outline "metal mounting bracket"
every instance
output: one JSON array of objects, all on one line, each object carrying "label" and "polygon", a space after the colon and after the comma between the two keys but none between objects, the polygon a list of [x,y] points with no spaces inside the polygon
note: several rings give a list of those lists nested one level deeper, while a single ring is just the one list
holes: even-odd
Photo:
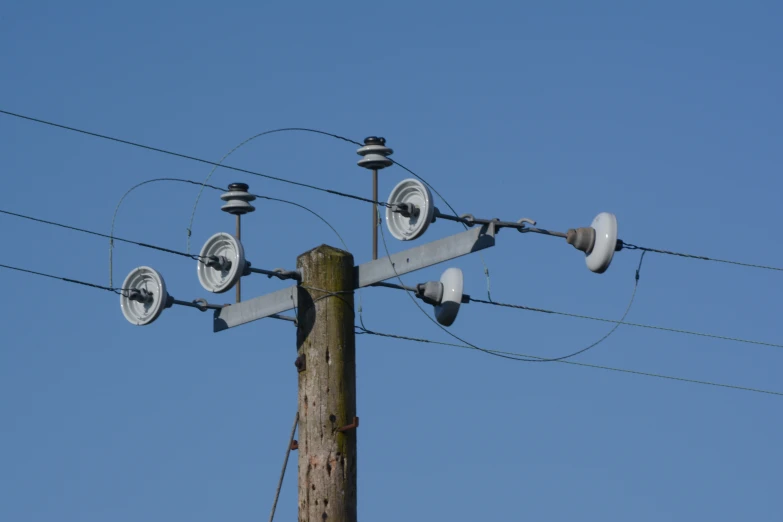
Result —
[{"label": "metal mounting bracket", "polygon": [[[370,286],[374,284],[494,246],[497,231],[496,223],[490,222],[457,234],[359,265],[354,267],[354,289]],[[227,306],[215,311],[214,318],[213,331],[218,332],[250,322],[272,316],[294,308],[298,306],[298,287],[294,286],[262,296]]]}]

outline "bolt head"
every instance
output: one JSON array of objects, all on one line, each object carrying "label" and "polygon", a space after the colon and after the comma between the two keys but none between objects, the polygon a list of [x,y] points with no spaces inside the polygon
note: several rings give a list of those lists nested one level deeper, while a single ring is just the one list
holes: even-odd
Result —
[{"label": "bolt head", "polygon": [[239,182],[235,183],[231,183],[228,187],[228,191],[246,191],[249,189],[249,185],[244,183],[240,183]]},{"label": "bolt head", "polygon": [[383,137],[370,136],[370,137],[365,138],[364,143],[366,145],[385,145],[386,141]]}]

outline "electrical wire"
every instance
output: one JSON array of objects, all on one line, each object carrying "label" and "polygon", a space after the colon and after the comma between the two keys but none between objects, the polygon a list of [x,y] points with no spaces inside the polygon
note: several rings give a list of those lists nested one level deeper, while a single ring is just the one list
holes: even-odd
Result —
[{"label": "electrical wire", "polygon": [[[222,164],[194,156],[168,150],[110,136],[81,129],[0,109],[0,113],[17,118],[98,138],[143,149],[210,165],[267,179],[314,190],[342,197],[385,206],[389,206],[386,202],[378,201],[363,197],[288,179],[269,175],[246,169]],[[328,135],[329,133],[312,129],[301,129],[311,132]]]},{"label": "electrical wire", "polygon": [[[204,159],[189,155],[85,130],[1,109],[0,113],[9,116],[102,139],[168,155],[215,166],[284,183],[311,189],[338,196],[389,207],[388,203],[367,198],[288,179],[269,175]],[[637,249],[650,252],[681,257],[736,265],[753,268],[777,271],[783,271],[783,268],[770,266],[739,262],[665,250],[642,247],[624,242],[623,247],[630,250]],[[360,143],[338,135],[314,129],[298,128],[288,128],[286,129],[276,129],[277,132],[298,130],[331,136],[360,146]],[[419,179],[438,195],[456,216],[456,212],[453,208],[437,190],[420,176],[399,162],[391,160],[396,164]],[[484,268],[488,283],[488,296],[491,300],[489,293],[489,270],[484,263]]]},{"label": "electrical wire", "polygon": [[22,214],[0,209],[0,214],[3,214],[20,218],[43,224],[49,225],[87,234],[131,244],[145,248],[161,251],[167,253],[189,258],[195,260],[200,260],[200,256],[186,253],[142,242],[126,239],[97,232],[86,229],[46,220]]},{"label": "electrical wire", "polygon": [[[450,331],[430,316],[418,302],[417,299],[408,292],[406,293],[414,304],[424,315],[429,320],[448,335],[462,343],[471,347],[476,350],[495,356],[508,359],[524,362],[554,362],[563,361],[581,354],[591,349],[604,341],[616,331],[620,324],[617,324],[606,334],[598,340],[584,348],[569,354],[563,356],[552,358],[546,358],[540,357],[530,358],[525,356],[519,357],[504,355],[499,352],[482,348],[469,342]],[[622,322],[629,312],[636,296],[642,263],[644,256],[644,252],[640,257],[639,264],[636,271],[634,287],[629,303],[621,319]],[[391,260],[391,256],[386,242],[385,235],[381,228],[381,236],[387,258],[397,278],[402,286],[406,286],[398,273],[394,264]]]},{"label": "electrical wire", "polygon": [[[444,203],[447,206],[454,216],[459,216],[454,208],[439,191],[421,176],[401,163],[393,159],[389,158],[398,166],[418,179],[433,191]],[[491,284],[490,273],[483,254],[479,252],[479,257],[482,263],[486,280],[487,299],[492,300],[491,293]],[[463,226],[466,230],[470,227],[463,222]],[[380,220],[378,220],[378,224],[380,227]]]},{"label": "electrical wire", "polygon": [[[555,362],[583,367],[606,370],[637,375],[691,383],[772,395],[783,396],[783,393],[767,390],[691,379],[605,366],[573,361],[560,360]],[[524,360],[523,358],[540,359],[536,356],[495,350],[482,349],[469,344],[459,344],[436,341],[420,338],[405,336],[374,331],[357,325],[358,333],[430,344],[477,350],[484,352],[490,352],[514,360]],[[113,288],[73,279],[3,264],[0,264],[0,268],[3,268],[33,275],[111,292],[122,296],[123,288]]]},{"label": "electrical wire", "polygon": [[307,128],[300,128],[282,128],[265,131],[254,135],[241,142],[225,154],[220,160],[217,165],[213,166],[203,183],[201,183],[202,188],[197,195],[192,211],[188,228],[187,252],[190,252],[190,234],[198,205],[203,192],[203,189],[207,184],[217,169],[229,156],[248,143],[260,137],[276,133],[295,131],[314,133],[328,136],[340,140],[360,146],[362,146],[362,144],[349,138],[335,134],[319,130]]},{"label": "electrical wire", "polygon": [[273,504],[270,515],[269,522],[273,522],[277,504],[282,486],[287,467],[287,465],[294,440],[295,435],[299,419],[299,412],[297,411],[289,439],[289,442],[286,451],[283,465],[276,490]]},{"label": "electrical wire", "polygon": [[[122,203],[127,195],[137,188],[150,183],[164,181],[186,183],[221,192],[226,192],[223,188],[191,180],[176,178],[156,178],[139,183],[129,189],[121,198],[116,206],[112,220],[111,229],[111,234],[109,250],[109,275],[110,285],[113,285],[113,243],[115,224],[117,214]],[[251,194],[257,198],[281,203],[297,207],[308,212],[317,218],[329,227],[335,234],[345,249],[348,250],[347,244],[339,233],[331,223],[318,213],[307,207],[298,203],[284,199],[257,194]],[[190,247],[189,241],[191,231],[188,227],[188,250],[184,255],[194,256],[188,252]],[[200,256],[195,256],[194,259],[198,259]]]},{"label": "electrical wire", "polygon": [[38,276],[63,281],[69,283],[112,292],[119,295],[123,295],[124,289],[118,288],[108,287],[96,284],[68,278],[53,275],[41,272],[31,270],[8,265],[0,264],[0,268],[2,268]]},{"label": "electrical wire", "polygon": [[641,251],[673,256],[699,260],[715,262],[753,268],[775,271],[783,271],[783,268],[741,262],[714,258],[665,250],[643,247],[624,242],[622,242],[622,249],[633,250],[641,250]]},{"label": "electrical wire", "polygon": [[542,313],[609,323],[614,323],[618,326],[621,325],[689,335],[711,338],[728,341],[758,345],[779,348],[783,348],[783,344],[774,343],[737,338],[673,328],[628,322],[578,314],[550,310],[494,301],[487,301],[470,297],[470,302],[537,312]]},{"label": "electrical wire", "polygon": [[[598,369],[634,375],[688,383],[709,386],[776,396],[783,396],[783,392],[774,391],[756,388],[713,382],[640,371],[574,361],[566,360],[560,360],[555,362],[587,368]],[[477,349],[471,345],[463,345],[426,339],[373,331],[357,325],[358,334],[363,334],[429,344],[468,349]],[[531,358],[537,358],[537,356],[523,354],[519,353],[495,350],[489,350],[495,353],[510,356],[515,356]]]},{"label": "electrical wire", "polygon": [[[0,109],[0,114],[73,132],[172,156],[211,165],[215,168],[223,168],[280,182],[311,189],[338,196],[379,205],[385,207],[391,207],[387,202],[377,201],[359,196],[288,179],[269,175],[237,167],[222,164],[223,159],[249,141],[259,136],[276,132],[297,131],[314,133],[332,137],[355,145],[362,146],[360,142],[335,134],[315,129],[291,127],[266,131],[250,138],[233,149],[219,162],[215,162],[194,156],[176,152],[90,131]],[[456,211],[437,189],[419,175],[396,160],[392,160],[395,164],[420,180],[441,198],[449,209],[457,216]],[[490,289],[491,285],[489,270],[482,254],[480,254],[487,282],[487,296],[491,299]],[[189,230],[192,226],[193,216],[200,197],[199,192],[191,219]],[[188,235],[188,254],[190,248]],[[207,180],[212,176],[211,171]]]}]

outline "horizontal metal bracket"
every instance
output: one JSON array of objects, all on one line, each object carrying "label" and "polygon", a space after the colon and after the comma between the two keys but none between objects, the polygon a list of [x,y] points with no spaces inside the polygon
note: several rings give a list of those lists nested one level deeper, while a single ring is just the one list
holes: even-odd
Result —
[{"label": "horizontal metal bracket", "polygon": [[298,291],[296,286],[287,288],[262,296],[235,304],[229,305],[215,311],[214,318],[213,331],[218,332],[253,321],[264,318],[290,310],[297,306]]},{"label": "horizontal metal bracket", "polygon": [[[446,238],[441,239],[372,261],[354,267],[354,289],[365,287],[402,275],[494,246],[496,229],[492,222]],[[298,286],[292,286],[272,293],[215,310],[213,331],[218,332],[287,311],[298,306]]]},{"label": "horizontal metal bracket", "polygon": [[415,271],[491,247],[495,245],[495,228],[492,223],[479,228],[471,229],[461,233],[428,243],[387,257],[383,257],[358,266],[354,268],[354,287],[359,288],[369,286],[379,282]]}]

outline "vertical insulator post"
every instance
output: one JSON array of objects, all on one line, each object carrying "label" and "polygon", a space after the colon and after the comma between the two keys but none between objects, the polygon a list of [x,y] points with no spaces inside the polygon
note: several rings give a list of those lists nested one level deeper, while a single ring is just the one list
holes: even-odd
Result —
[{"label": "vertical insulator post", "polygon": [[[249,203],[257,198],[255,195],[248,193],[249,185],[242,183],[231,183],[228,188],[229,191],[221,195],[221,199],[226,202],[221,208],[221,210],[228,213],[236,216],[236,239],[241,241],[241,216],[248,213],[253,212],[256,208]],[[236,301],[238,304],[241,300],[241,279],[236,284]]]},{"label": "vertical insulator post", "polygon": [[[356,151],[363,158],[358,161],[358,165],[364,168],[371,170],[373,174],[372,187],[372,199],[378,202],[378,171],[393,164],[392,160],[388,158],[393,152],[393,150],[385,146],[386,140],[382,137],[369,136],[364,141],[365,145]],[[379,219],[377,207],[374,203],[372,210],[373,242],[373,260],[377,259],[378,255],[378,233]]]}]

